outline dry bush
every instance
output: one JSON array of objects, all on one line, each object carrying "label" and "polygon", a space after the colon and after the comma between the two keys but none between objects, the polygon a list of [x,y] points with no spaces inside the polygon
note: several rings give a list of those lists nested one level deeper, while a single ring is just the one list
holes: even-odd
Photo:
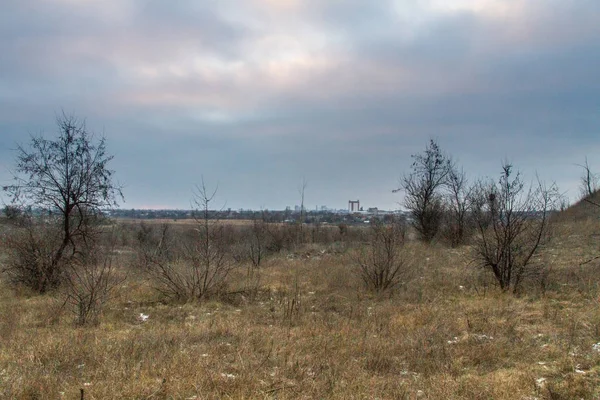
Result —
[{"label": "dry bush", "polygon": [[511,290],[516,293],[525,279],[539,276],[544,266],[535,262],[540,251],[550,238],[549,219],[559,197],[555,186],[547,187],[538,181],[537,187],[526,188],[518,172],[515,174],[510,164],[504,164],[502,175],[497,183],[482,184],[474,196],[474,206],[473,210],[478,232],[474,249],[474,262],[480,266],[491,271],[503,291]]},{"label": "dry bush", "polygon": [[93,324],[97,324],[104,307],[109,300],[114,296],[116,288],[124,282],[126,276],[117,272],[115,266],[116,260],[114,241],[112,246],[106,247],[95,246],[87,249],[66,269],[64,294],[65,298],[64,304],[69,305],[76,318],[76,324],[80,326]]},{"label": "dry bush", "polygon": [[22,285],[40,293],[59,286],[63,279],[63,266],[65,260],[56,260],[56,249],[60,247],[61,241],[59,229],[55,224],[29,218],[23,227],[14,227],[11,232],[6,235],[4,244],[7,254],[7,259],[2,269],[9,282],[14,285]]},{"label": "dry bush", "polygon": [[283,251],[290,251],[294,248],[298,234],[298,226],[295,224],[267,224],[269,239],[269,244],[267,248],[270,252],[277,253]]},{"label": "dry bush", "polygon": [[231,253],[231,244],[234,233],[233,229],[225,229],[218,219],[211,218],[216,214],[208,209],[217,191],[209,194],[203,183],[197,190],[195,201],[198,208],[195,213],[196,222],[193,228],[176,238],[172,236],[168,225],[163,225],[158,234],[154,234],[149,226],[143,227],[138,238],[140,243],[140,260],[153,281],[155,289],[165,296],[180,301],[201,300],[223,292],[227,286],[227,278],[236,265]]},{"label": "dry bush", "polygon": [[410,264],[403,250],[406,238],[406,229],[404,224],[399,221],[395,221],[389,224],[385,224],[378,220],[374,220],[371,225],[371,230],[369,240],[365,248],[359,251],[356,260],[359,269],[359,273],[367,289],[377,292],[381,292],[393,289],[405,283],[408,277]]},{"label": "dry bush", "polygon": [[152,280],[154,288],[164,296],[179,301],[200,300],[222,292],[226,287],[226,279],[236,265],[222,239],[222,230],[220,226],[212,224],[210,226],[188,232],[189,238],[175,238],[171,233],[168,225],[163,225],[158,232],[154,232],[154,228],[145,227],[142,235],[139,251],[139,261]]},{"label": "dry bush", "polygon": [[236,232],[238,237],[237,243],[234,256],[237,262],[250,262],[254,268],[260,267],[261,263],[269,253],[269,249],[271,245],[271,237],[269,234],[269,228],[266,222],[262,219],[254,219],[250,227],[243,227]]}]

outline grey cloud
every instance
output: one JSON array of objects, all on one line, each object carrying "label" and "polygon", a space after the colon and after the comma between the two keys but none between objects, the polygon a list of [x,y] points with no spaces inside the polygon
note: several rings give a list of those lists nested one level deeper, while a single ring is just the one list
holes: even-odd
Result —
[{"label": "grey cloud", "polygon": [[[401,198],[391,194],[399,176],[410,166],[410,154],[420,151],[429,137],[435,137],[474,174],[494,175],[506,156],[531,173],[536,170],[572,189],[579,171],[571,166],[598,147],[600,84],[596,76],[600,66],[598,2],[526,2],[525,12],[509,24],[468,11],[428,13],[410,35],[403,23],[408,19],[388,2],[351,1],[347,2],[306,2],[296,15],[281,14],[282,21],[298,19],[323,38],[323,49],[312,51],[327,61],[320,67],[291,70],[288,81],[278,82],[254,54],[256,41],[269,35],[269,18],[262,27],[259,10],[247,24],[227,18],[235,2],[131,2],[117,18],[107,11],[97,16],[87,8],[40,2],[32,9],[17,1],[7,1],[7,12],[0,15],[0,52],[9,56],[0,58],[0,164],[10,164],[9,144],[26,139],[26,131],[54,133],[54,113],[62,109],[87,117],[94,131],[105,131],[130,206],[165,205],[188,207],[192,187],[203,173],[208,180],[220,182],[220,197],[233,207],[281,207],[297,203],[297,185],[304,175],[309,180],[308,202],[343,207],[350,196],[379,207],[393,208]],[[194,54],[215,56],[221,62],[240,61],[243,73],[167,75],[153,80],[131,76],[131,68],[144,64],[156,67]],[[423,11],[416,2],[408,3],[413,12]],[[61,23],[65,18],[75,21],[71,26]]]}]

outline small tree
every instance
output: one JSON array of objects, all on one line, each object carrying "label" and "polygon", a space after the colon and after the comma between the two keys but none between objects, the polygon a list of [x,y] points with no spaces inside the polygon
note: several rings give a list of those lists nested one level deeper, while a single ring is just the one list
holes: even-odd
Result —
[{"label": "small tree", "polygon": [[[44,223],[60,225],[60,242],[53,251],[51,262],[46,263],[34,289],[42,293],[62,282],[60,277],[64,265],[68,264],[68,260],[76,254],[81,245],[91,239],[96,218],[103,208],[116,205],[117,196],[123,198],[120,188],[113,183],[114,171],[107,167],[113,157],[107,154],[105,138],[95,139],[94,135],[87,130],[85,124],[74,117],[63,115],[57,118],[58,136],[54,139],[47,139],[41,136],[32,136],[29,148],[18,145],[14,183],[3,188],[12,198],[13,203],[30,205],[46,210],[49,216]],[[27,266],[22,266],[22,272],[26,271]]]},{"label": "small tree", "polygon": [[597,174],[592,172],[586,156],[584,164],[576,164],[584,170],[580,179],[580,192],[581,198],[594,204],[593,200],[589,199],[598,189],[599,187],[600,178]]},{"label": "small tree", "polygon": [[514,173],[512,165],[505,163],[502,168],[502,173],[498,183],[481,184],[474,203],[473,211],[478,231],[478,236],[474,249],[475,253],[474,260],[478,265],[491,271],[503,292],[511,290],[516,293],[524,279],[540,273],[542,266],[536,264],[533,260],[549,237],[549,218],[560,197],[556,186],[547,187],[538,180],[537,185],[527,189],[522,181],[519,173]]},{"label": "small tree", "polygon": [[260,217],[254,214],[251,226],[245,228],[242,232],[241,242],[237,247],[236,253],[234,257],[236,261],[247,265],[246,276],[245,290],[250,296],[255,297],[258,291],[260,284],[260,267],[262,262],[269,252],[269,247],[272,243],[271,236],[266,220],[266,213],[262,211]]},{"label": "small tree", "polygon": [[358,255],[357,259],[358,271],[367,289],[377,292],[381,292],[393,289],[401,284],[403,280],[407,278],[408,270],[408,261],[402,251],[405,241],[405,225],[397,219],[389,224],[385,224],[377,219],[371,223],[368,245]]},{"label": "small tree", "polygon": [[239,261],[249,261],[255,269],[256,268],[260,267],[261,263],[268,252],[268,248],[270,240],[269,232],[267,223],[265,220],[265,213],[261,212],[260,218],[253,214],[252,225],[244,230],[242,239],[241,248],[236,258]]},{"label": "small tree", "polygon": [[306,214],[305,205],[305,194],[306,188],[308,184],[306,178],[303,178],[301,183],[298,188],[299,195],[301,200],[300,205],[300,212],[298,220],[298,235],[296,241],[296,245],[304,244],[305,240],[305,236],[304,227]]},{"label": "small tree", "polygon": [[464,243],[467,235],[469,210],[470,189],[468,185],[466,174],[462,169],[458,170],[454,165],[449,173],[446,185],[447,191],[447,225],[450,242],[452,246],[457,246]]},{"label": "small tree", "polygon": [[448,176],[452,168],[452,160],[442,152],[437,142],[431,139],[423,154],[412,155],[413,161],[412,172],[401,179],[401,188],[393,191],[405,190],[404,206],[409,210],[412,217],[412,224],[425,242],[431,242],[441,227],[444,209],[444,204],[440,188],[447,183]]}]

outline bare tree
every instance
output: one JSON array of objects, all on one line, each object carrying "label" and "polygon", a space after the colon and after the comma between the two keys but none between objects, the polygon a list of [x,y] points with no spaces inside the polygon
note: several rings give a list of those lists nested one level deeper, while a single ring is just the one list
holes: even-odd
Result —
[{"label": "bare tree", "polygon": [[580,192],[581,198],[595,205],[599,205],[589,198],[599,189],[600,176],[597,174],[592,172],[586,156],[584,164],[576,164],[584,170],[580,179]]},{"label": "bare tree", "polygon": [[451,246],[457,246],[464,243],[467,233],[467,221],[469,214],[469,209],[470,189],[466,175],[463,169],[459,169],[454,165],[449,172],[446,185],[447,189],[448,221],[448,233],[450,237]]},{"label": "bare tree", "polygon": [[63,114],[57,118],[58,136],[54,139],[46,139],[41,136],[32,136],[29,148],[18,145],[14,178],[15,183],[2,188],[12,197],[13,204],[25,204],[46,210],[49,215],[45,223],[56,223],[61,226],[60,242],[54,250],[51,262],[45,265],[42,275],[34,289],[42,293],[52,287],[56,287],[61,281],[60,277],[65,261],[77,254],[78,248],[92,238],[94,224],[102,209],[111,206],[116,206],[116,199],[122,196],[121,188],[113,183],[114,171],[107,167],[113,157],[107,154],[105,138],[96,139],[94,135],[87,130],[85,123],[73,117]]},{"label": "bare tree", "polygon": [[395,220],[389,224],[385,224],[381,221],[375,220],[371,223],[371,227],[368,244],[358,255],[356,262],[358,266],[359,274],[367,288],[376,292],[381,292],[390,290],[402,284],[403,280],[407,279],[409,262],[403,251],[406,230],[404,225],[400,220]]},{"label": "bare tree", "polygon": [[512,165],[504,163],[501,176],[497,183],[480,184],[473,209],[478,235],[474,250],[474,260],[478,265],[491,271],[502,290],[517,292],[524,279],[540,273],[543,266],[536,264],[535,257],[549,238],[549,221],[550,213],[558,203],[560,196],[555,184],[547,188],[538,178],[537,185],[526,188],[518,172],[514,173]]},{"label": "bare tree", "polygon": [[258,217],[255,213],[253,216],[252,225],[243,230],[241,239],[234,257],[236,261],[247,265],[245,286],[244,290],[250,297],[252,301],[256,296],[260,287],[261,277],[260,268],[263,260],[269,252],[269,247],[272,242],[271,235],[266,219],[266,215],[263,210]]},{"label": "bare tree", "polygon": [[305,210],[305,204],[304,206],[305,198],[305,191],[308,184],[305,178],[303,178],[298,190],[301,200],[300,209],[299,222],[298,220],[299,225],[298,236],[297,244],[304,243],[305,239],[304,234]]},{"label": "bare tree", "polygon": [[412,172],[401,179],[401,188],[393,191],[405,190],[404,206],[410,211],[412,218],[412,224],[425,242],[431,242],[438,232],[442,223],[444,204],[440,190],[447,182],[449,173],[452,169],[452,160],[443,153],[435,140],[431,139],[423,154],[412,155]]},{"label": "bare tree", "polygon": [[270,236],[267,223],[265,220],[264,212],[261,212],[261,217],[253,216],[252,224],[248,229],[243,232],[243,241],[241,244],[240,254],[236,257],[240,261],[250,261],[250,262],[254,268],[258,268],[267,254],[270,241]]}]

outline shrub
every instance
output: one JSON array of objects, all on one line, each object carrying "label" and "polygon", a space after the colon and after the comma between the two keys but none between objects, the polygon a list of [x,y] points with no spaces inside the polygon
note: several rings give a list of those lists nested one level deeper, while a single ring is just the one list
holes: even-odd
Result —
[{"label": "shrub", "polygon": [[58,286],[62,280],[65,260],[57,261],[55,257],[57,248],[61,243],[60,233],[55,224],[48,223],[29,218],[22,227],[15,227],[13,231],[5,237],[5,245],[7,252],[7,260],[2,270],[10,283],[27,287],[39,293],[43,293],[50,289]]},{"label": "shrub", "polygon": [[371,225],[370,230],[369,241],[366,246],[358,254],[357,261],[359,274],[367,288],[376,292],[381,292],[392,289],[402,284],[404,279],[408,278],[408,269],[409,263],[403,252],[406,236],[406,228],[404,224],[398,221],[394,221],[388,225],[378,220],[374,220]]}]

